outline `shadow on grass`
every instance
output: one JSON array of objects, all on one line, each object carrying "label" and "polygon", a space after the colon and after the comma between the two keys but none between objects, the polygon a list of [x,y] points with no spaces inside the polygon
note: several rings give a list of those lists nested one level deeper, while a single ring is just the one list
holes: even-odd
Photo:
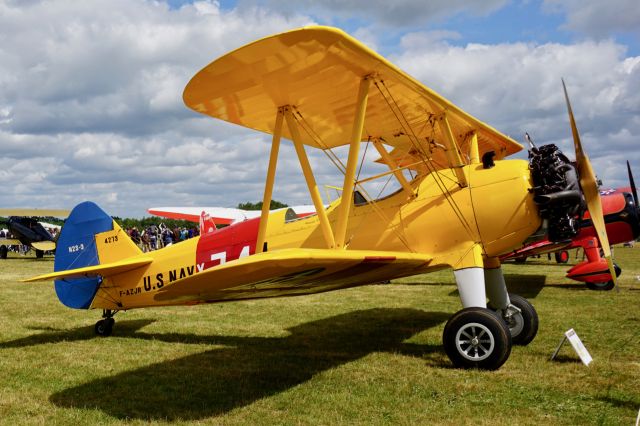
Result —
[{"label": "shadow on grass", "polygon": [[[11,348],[33,346],[42,344],[55,343],[66,341],[78,341],[89,340],[102,337],[96,336],[93,325],[70,329],[57,329],[50,327],[29,327],[29,329],[37,331],[44,331],[41,333],[32,335],[22,338],[4,342],[0,342],[0,348]],[[132,335],[138,330],[156,321],[146,318],[145,320],[138,320],[124,321],[117,323],[117,334],[125,336]]]},{"label": "shadow on grass", "polygon": [[49,400],[59,407],[87,409],[98,409],[119,419],[166,420],[194,420],[220,415],[289,389],[310,380],[316,374],[358,359],[371,353],[383,351],[418,356],[441,351],[441,346],[407,344],[402,342],[419,332],[437,326],[450,316],[446,313],[429,313],[412,309],[370,309],[336,316],[299,325],[289,329],[290,335],[282,338],[224,336],[203,337],[180,334],[159,334],[132,332],[129,337],[165,341],[222,344],[230,347],[209,350],[201,353],[156,364],[97,380],[53,394]]},{"label": "shadow on grass", "polygon": [[536,298],[545,285],[547,277],[546,275],[518,274],[505,274],[505,280],[507,285],[508,291],[530,299]]},{"label": "shadow on grass", "polygon": [[[545,285],[547,276],[543,275],[519,274],[505,274],[505,280],[507,287],[509,293],[517,294],[528,299],[535,299]],[[448,296],[454,296],[458,297],[459,293],[457,289],[455,289],[448,294]]]}]

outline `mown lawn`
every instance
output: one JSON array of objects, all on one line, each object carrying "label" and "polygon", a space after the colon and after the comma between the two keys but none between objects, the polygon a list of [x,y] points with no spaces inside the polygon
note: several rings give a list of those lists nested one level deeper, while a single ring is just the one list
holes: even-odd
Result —
[{"label": "mown lawn", "polygon": [[[541,259],[530,260],[524,265],[504,265],[510,290],[530,298],[541,317],[539,335],[528,347],[515,347],[508,362],[497,372],[453,370],[441,346],[441,333],[447,318],[461,307],[450,271],[403,279],[388,285],[375,285],[312,296],[189,307],[150,309],[117,313],[113,337],[96,338],[92,329],[101,312],[69,310],[57,301],[51,283],[24,284],[17,280],[53,270],[53,259],[38,260],[15,257],[0,262],[0,424],[111,424],[130,423],[299,424],[607,424],[634,425],[640,406],[640,249],[615,248],[616,259],[623,269],[620,292],[595,292],[564,278],[567,266]],[[586,368],[568,344],[555,362],[549,359],[567,329],[574,328],[595,360]]]}]

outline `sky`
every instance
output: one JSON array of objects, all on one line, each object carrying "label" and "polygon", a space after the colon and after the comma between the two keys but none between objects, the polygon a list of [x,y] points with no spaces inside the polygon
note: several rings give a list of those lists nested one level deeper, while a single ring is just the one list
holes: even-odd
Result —
[{"label": "sky", "polygon": [[[270,146],[270,137],[197,114],[182,104],[183,87],[198,70],[228,51],[264,36],[312,24],[330,25],[340,27],[461,108],[522,143],[525,131],[539,144],[556,143],[573,158],[571,136],[560,78],[566,80],[583,145],[605,187],[627,186],[625,160],[629,160],[640,181],[640,11],[636,0],[542,0],[538,1],[476,0],[299,0],[295,3],[272,0],[203,1],[97,0],[0,0],[0,195],[2,207],[72,208],[76,204],[89,199],[116,217],[143,217],[151,206],[212,206],[233,207],[242,202],[261,200]],[[291,205],[311,203],[291,143],[283,143],[273,198]],[[334,167],[321,155],[315,152],[310,158],[319,185],[334,185],[342,182]]]}]

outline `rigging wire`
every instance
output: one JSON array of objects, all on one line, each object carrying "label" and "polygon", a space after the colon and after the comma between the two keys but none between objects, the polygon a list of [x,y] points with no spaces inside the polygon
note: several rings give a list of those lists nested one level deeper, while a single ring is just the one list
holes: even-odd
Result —
[{"label": "rigging wire", "polygon": [[[470,236],[474,234],[472,228],[465,218],[460,208],[455,202],[451,193],[443,181],[443,177],[433,165],[433,160],[427,156],[409,122],[402,112],[397,102],[384,82],[384,80],[379,80],[375,79],[374,85],[385,100],[403,129],[404,133],[412,144],[417,153],[420,154],[422,160],[430,171],[436,183],[458,219]],[[432,130],[435,135],[435,129],[434,116],[430,115],[428,121],[431,125]],[[386,90],[387,94],[383,91],[382,86]]]}]

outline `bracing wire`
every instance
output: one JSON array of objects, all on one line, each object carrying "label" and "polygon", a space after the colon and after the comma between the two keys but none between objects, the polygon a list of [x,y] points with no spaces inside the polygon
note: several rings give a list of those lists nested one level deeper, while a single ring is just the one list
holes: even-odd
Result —
[{"label": "bracing wire", "polygon": [[[421,158],[424,163],[428,168],[436,183],[458,219],[470,236],[473,235],[472,228],[466,220],[461,210],[454,200],[450,192],[444,183],[443,177],[433,165],[433,160],[427,156],[422,147],[417,136],[414,132],[409,122],[403,114],[397,102],[386,85],[383,80],[375,80],[374,85],[385,100],[401,126],[412,145]],[[432,129],[434,129],[434,123],[432,123]],[[433,119],[430,117],[429,122]],[[385,94],[384,89],[387,93]]]}]

